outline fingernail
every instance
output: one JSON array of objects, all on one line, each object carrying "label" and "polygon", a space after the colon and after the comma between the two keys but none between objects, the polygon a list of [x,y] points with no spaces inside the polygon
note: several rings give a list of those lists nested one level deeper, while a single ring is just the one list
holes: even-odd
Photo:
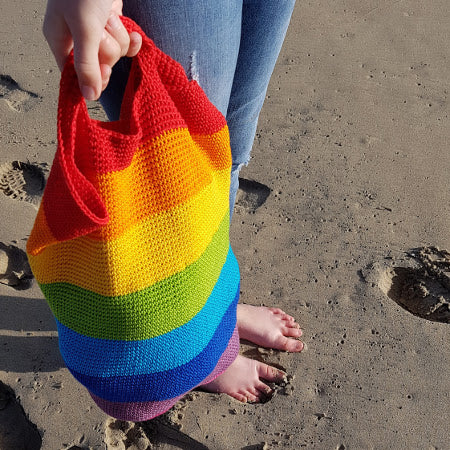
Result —
[{"label": "fingernail", "polygon": [[86,100],[91,101],[95,100],[96,98],[95,90],[92,87],[88,86],[82,86],[81,88],[81,92],[83,96]]},{"label": "fingernail", "polygon": [[122,27],[122,23],[117,14],[111,14],[109,17],[108,21],[111,27],[116,29]]}]

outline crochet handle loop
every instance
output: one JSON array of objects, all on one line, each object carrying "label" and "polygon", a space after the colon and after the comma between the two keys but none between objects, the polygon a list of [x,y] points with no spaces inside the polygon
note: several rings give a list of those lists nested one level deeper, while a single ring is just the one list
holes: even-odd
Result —
[{"label": "crochet handle loop", "polygon": [[[61,208],[66,208],[72,212],[72,225],[65,227],[64,233],[58,235],[58,240],[65,240],[89,233],[108,223],[109,216],[102,199],[92,181],[92,162],[94,157],[92,152],[99,151],[99,143],[113,140],[118,145],[123,144],[130,147],[135,140],[139,139],[140,133],[139,121],[132,106],[134,95],[133,88],[135,83],[130,83],[129,103],[126,118],[116,126],[116,132],[105,127],[99,122],[90,118],[85,101],[80,90],[74,66],[73,51],[66,61],[61,77],[58,110],[58,147],[55,159],[55,173],[61,174],[52,176],[49,180],[49,191],[55,185],[54,191],[60,192]],[[147,38],[139,26],[129,18],[121,17],[122,21],[128,32],[135,31],[141,34],[143,41],[141,50],[135,62],[139,67],[144,58],[151,61],[154,45],[152,41]],[[49,205],[47,217],[51,217],[55,207]],[[79,140],[80,136],[84,136],[84,144],[80,145]],[[59,221],[55,216],[55,220],[49,219],[51,223]],[[55,183],[59,183],[58,189]]]}]

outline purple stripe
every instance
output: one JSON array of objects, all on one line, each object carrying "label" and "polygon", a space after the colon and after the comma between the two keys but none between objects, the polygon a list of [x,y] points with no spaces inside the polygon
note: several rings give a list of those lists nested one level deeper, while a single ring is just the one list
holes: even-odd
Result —
[{"label": "purple stripe", "polygon": [[[168,410],[179,400],[186,394],[183,394],[174,398],[162,401],[144,402],[131,402],[125,403],[108,401],[101,398],[90,392],[89,392],[95,403],[107,414],[120,420],[123,420],[136,422],[150,420],[157,416],[162,414]],[[239,349],[239,335],[236,327],[226,349],[220,358],[216,366],[212,372],[200,385],[210,383],[228,368],[238,355]]]}]

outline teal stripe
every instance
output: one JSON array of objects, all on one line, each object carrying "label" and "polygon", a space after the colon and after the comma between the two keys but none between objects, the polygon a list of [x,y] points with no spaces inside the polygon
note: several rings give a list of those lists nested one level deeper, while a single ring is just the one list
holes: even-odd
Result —
[{"label": "teal stripe", "polygon": [[166,334],[145,340],[137,341],[123,341],[99,339],[81,335],[58,323],[59,340],[61,353],[68,367],[74,368],[82,374],[101,377],[135,375],[166,371],[187,363],[198,355],[208,344],[238,292],[239,282],[239,268],[235,257],[230,248],[227,260],[221,272],[219,279],[205,305],[199,313],[186,324]]}]

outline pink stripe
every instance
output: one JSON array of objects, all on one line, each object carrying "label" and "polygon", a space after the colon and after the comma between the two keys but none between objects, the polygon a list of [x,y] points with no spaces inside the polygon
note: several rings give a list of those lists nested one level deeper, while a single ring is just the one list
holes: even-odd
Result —
[{"label": "pink stripe", "polygon": [[[107,414],[120,420],[136,422],[150,420],[170,409],[174,404],[182,398],[185,394],[174,398],[162,401],[146,402],[133,402],[125,403],[108,401],[101,398],[88,391],[96,404]],[[239,350],[239,335],[236,327],[226,349],[219,360],[215,368],[212,372],[200,385],[206,384],[211,382],[226,370],[237,357]]]}]

